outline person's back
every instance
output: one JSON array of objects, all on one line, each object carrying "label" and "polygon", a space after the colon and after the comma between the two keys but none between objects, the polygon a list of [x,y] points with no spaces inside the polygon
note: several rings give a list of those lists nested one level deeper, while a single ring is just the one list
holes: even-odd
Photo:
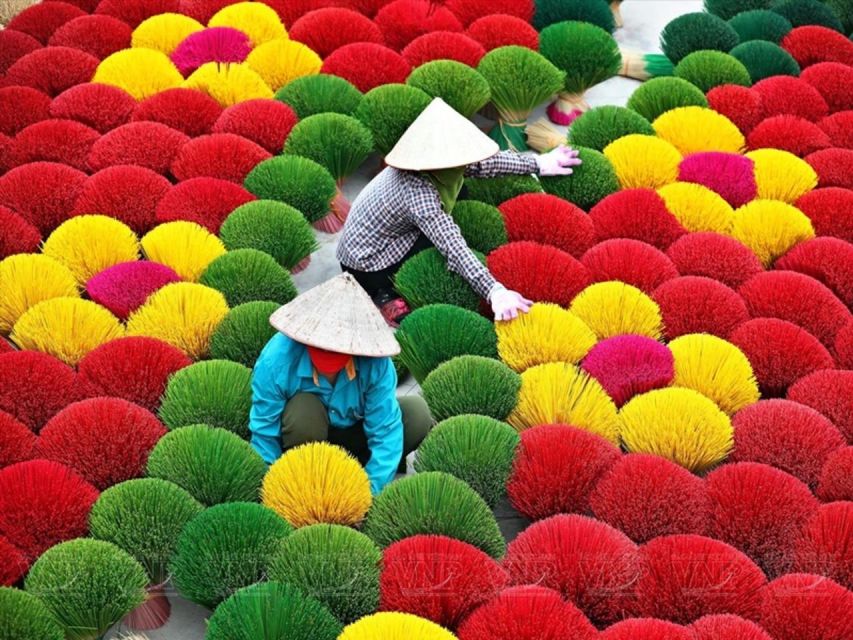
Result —
[{"label": "person's back", "polygon": [[[387,167],[376,176],[361,192],[353,203],[337,249],[337,261],[347,265],[362,265],[377,270],[386,268],[404,255],[416,241],[420,231],[408,212],[413,187],[428,188],[427,182],[413,173]],[[396,253],[388,245],[389,241],[398,244],[400,248]],[[375,242],[376,238],[385,239],[384,243]],[[368,234],[372,242],[366,242]]]}]

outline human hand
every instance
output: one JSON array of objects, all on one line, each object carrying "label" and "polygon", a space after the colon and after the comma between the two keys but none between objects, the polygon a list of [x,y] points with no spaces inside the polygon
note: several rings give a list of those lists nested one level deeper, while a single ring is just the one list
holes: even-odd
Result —
[{"label": "human hand", "polygon": [[519,311],[526,313],[530,310],[533,302],[525,298],[517,292],[506,289],[503,285],[497,284],[490,295],[490,303],[496,320],[501,321],[505,321],[517,318]]},{"label": "human hand", "polygon": [[540,175],[545,176],[564,176],[571,175],[573,171],[572,167],[581,165],[582,161],[578,156],[579,152],[565,145],[560,145],[548,153],[538,155],[537,160]]}]

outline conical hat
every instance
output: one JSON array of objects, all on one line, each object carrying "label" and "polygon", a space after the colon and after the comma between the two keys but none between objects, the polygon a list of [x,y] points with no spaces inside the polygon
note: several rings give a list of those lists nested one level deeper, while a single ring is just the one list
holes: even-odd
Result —
[{"label": "conical hat", "polygon": [[469,120],[457,112],[439,98],[435,98],[403,134],[395,146],[385,157],[386,164],[401,170],[422,171],[445,169],[464,166],[484,160],[496,154],[499,150],[498,144],[482,132]]},{"label": "conical hat", "polygon": [[398,355],[400,349],[393,332],[388,326],[368,295],[351,274],[344,273],[329,280],[300,295],[289,303],[281,307],[270,316],[270,323],[274,328],[297,342],[330,351],[360,356],[381,357]]}]

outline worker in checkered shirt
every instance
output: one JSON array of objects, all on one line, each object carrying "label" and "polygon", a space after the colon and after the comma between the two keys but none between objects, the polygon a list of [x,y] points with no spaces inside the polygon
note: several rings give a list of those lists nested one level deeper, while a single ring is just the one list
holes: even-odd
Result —
[{"label": "worker in checkered shirt", "polygon": [[500,152],[496,143],[483,133],[469,120],[455,111],[437,97],[411,125],[385,159],[388,167],[369,183],[354,201],[336,254],[343,270],[352,274],[371,297],[389,324],[395,327],[410,310],[394,291],[393,278],[403,262],[419,251],[435,246],[447,260],[448,269],[462,276],[477,294],[489,302],[497,320],[509,320],[530,309],[532,302],[500,284],[469,248],[451,215],[466,176],[485,178],[509,175],[569,175],[580,162],[576,151],[564,146],[539,156],[520,155],[513,152]]}]

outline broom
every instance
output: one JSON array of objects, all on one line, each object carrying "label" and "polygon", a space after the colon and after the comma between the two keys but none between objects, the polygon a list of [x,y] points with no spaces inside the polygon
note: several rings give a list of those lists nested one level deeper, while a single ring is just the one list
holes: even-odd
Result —
[{"label": "broom", "polygon": [[617,74],[622,66],[621,56],[616,42],[608,32],[594,25],[583,22],[561,22],[545,28],[540,35],[540,52],[557,67],[565,71],[564,89],[559,95],[557,100],[549,106],[547,112],[550,119],[557,124],[568,125],[582,113],[589,109],[589,105],[584,98],[584,93],[591,87]]},{"label": "broom", "polygon": [[545,100],[559,91],[565,84],[565,74],[540,54],[524,47],[508,46],[495,49],[484,56],[477,69],[490,85],[492,96],[492,103],[498,111],[498,120],[490,135],[503,149],[523,151],[528,149],[524,133],[527,118],[533,109]]}]

